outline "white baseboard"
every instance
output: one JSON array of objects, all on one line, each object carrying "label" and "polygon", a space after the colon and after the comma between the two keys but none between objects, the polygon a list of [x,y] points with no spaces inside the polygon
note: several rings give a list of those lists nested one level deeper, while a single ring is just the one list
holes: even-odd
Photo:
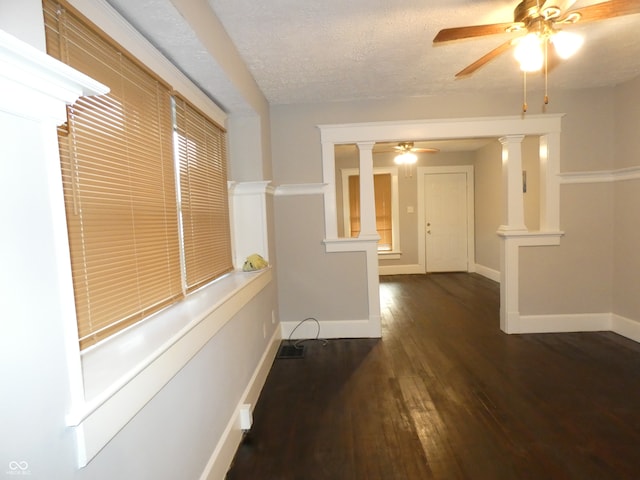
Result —
[{"label": "white baseboard", "polygon": [[482,265],[476,264],[475,267],[475,272],[498,283],[500,282],[500,271],[498,271]]},{"label": "white baseboard", "polygon": [[612,314],[611,323],[611,330],[616,333],[620,335],[640,343],[640,321],[638,321],[627,318],[614,314]]},{"label": "white baseboard", "polygon": [[412,274],[424,274],[425,270],[424,267],[418,264],[413,264],[409,265],[393,265],[379,266],[379,275],[389,275]]},{"label": "white baseboard", "polygon": [[547,333],[580,332],[609,331],[620,335],[631,340],[640,343],[640,321],[634,320],[611,313],[597,313],[593,314],[572,314],[550,315],[538,315],[520,316],[515,331],[519,333]]},{"label": "white baseboard", "polygon": [[348,320],[326,321],[319,321],[319,332],[318,325],[315,321],[308,320],[300,324],[300,321],[290,322],[291,321],[281,322],[281,332],[283,340],[289,338],[297,340],[301,339],[320,338],[375,338],[380,337],[379,328],[374,327],[374,322],[367,320]]},{"label": "white baseboard", "polygon": [[515,329],[516,332],[523,333],[549,333],[606,331],[611,330],[611,313],[595,313],[593,314],[570,314],[548,315],[534,315],[520,316],[517,321],[519,324]]},{"label": "white baseboard", "polygon": [[[409,265],[393,265],[379,266],[379,275],[391,275],[414,274],[425,274],[425,269],[422,265],[416,264]],[[477,273],[499,283],[500,279],[500,272],[478,264],[472,264],[468,271]]]},{"label": "white baseboard", "polygon": [[199,480],[219,480],[224,479],[236,453],[238,447],[242,439],[242,432],[240,420],[240,415],[243,405],[251,405],[251,412],[255,406],[277,353],[281,340],[281,329],[276,329],[266,350],[256,368],[237,406],[233,415],[230,419]]}]

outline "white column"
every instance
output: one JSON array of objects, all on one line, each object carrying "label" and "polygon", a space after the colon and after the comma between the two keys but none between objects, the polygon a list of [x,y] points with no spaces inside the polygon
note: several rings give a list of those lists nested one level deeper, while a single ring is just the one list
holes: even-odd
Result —
[{"label": "white column", "polygon": [[500,241],[501,254],[500,263],[500,329],[506,333],[518,333],[519,317],[519,258],[518,251],[519,247],[518,238],[511,238],[508,236],[501,236]]},{"label": "white column", "polygon": [[[40,432],[62,432],[58,411],[48,412],[41,409],[43,392],[55,392],[51,405],[57,407],[60,398],[68,398],[70,409],[85,401],[76,322],[75,307],[56,126],[66,121],[66,105],[74,102],[80,95],[107,94],[108,88],[83,74],[55,60],[39,50],[0,30],[0,129],[2,136],[0,147],[0,263],[2,270],[0,277],[0,314],[2,318],[2,334],[0,338],[0,376],[10,389],[11,393],[0,398],[0,422],[5,432],[21,432],[10,438],[13,451],[36,451],[29,444],[32,437]],[[75,430],[78,437],[79,463],[83,462],[84,454],[80,439],[82,432]],[[12,408],[20,403],[21,409]]]},{"label": "white column", "polygon": [[511,239],[509,235],[528,231],[524,222],[524,211],[522,177],[522,142],[525,135],[509,135],[499,139],[502,145],[502,174],[503,196],[503,223],[497,231],[501,238],[501,257],[500,280],[501,297],[500,314],[500,328],[507,333],[516,333],[515,326],[519,317],[519,285],[518,278],[519,274],[518,243],[515,237]]},{"label": "white column", "polygon": [[526,231],[527,229],[524,220],[524,212],[522,184],[522,141],[525,135],[510,135],[499,139],[502,145],[502,171],[503,191],[504,195],[503,204],[504,209],[503,216],[503,224],[499,227],[499,231]]},{"label": "white column", "polygon": [[335,185],[335,147],[334,143],[322,140],[323,179],[324,186],[324,192],[325,230],[325,239],[335,239],[338,237],[337,230],[337,204]]},{"label": "white column", "polygon": [[360,216],[361,228],[359,238],[369,239],[370,238],[379,238],[376,227],[375,201],[374,190],[373,167],[373,161],[372,150],[375,143],[372,142],[357,143],[359,150],[359,168],[360,190]]},{"label": "white column", "polygon": [[549,232],[560,231],[559,211],[560,197],[560,192],[558,176],[559,172],[560,144],[560,132],[555,132],[540,136],[540,230]]},{"label": "white column", "polygon": [[266,197],[270,181],[257,181],[253,182],[229,182],[229,195],[234,268],[241,269],[247,256],[256,252],[268,260],[269,254]]}]

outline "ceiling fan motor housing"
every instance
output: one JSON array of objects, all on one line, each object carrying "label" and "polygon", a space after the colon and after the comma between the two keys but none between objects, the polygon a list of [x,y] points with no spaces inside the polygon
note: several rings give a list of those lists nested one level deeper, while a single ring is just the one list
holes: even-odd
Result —
[{"label": "ceiling fan motor housing", "polygon": [[524,0],[518,4],[514,10],[514,22],[521,22],[525,24],[529,24],[533,18],[539,17],[539,6],[537,0]]}]

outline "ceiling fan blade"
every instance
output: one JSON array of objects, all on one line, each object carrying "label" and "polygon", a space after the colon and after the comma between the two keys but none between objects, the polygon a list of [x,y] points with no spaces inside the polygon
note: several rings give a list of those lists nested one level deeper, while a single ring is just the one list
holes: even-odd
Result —
[{"label": "ceiling fan blade", "polygon": [[581,15],[579,22],[582,23],[602,20],[614,17],[640,13],[640,0],[610,0],[574,10],[570,12],[566,15],[576,12]]},{"label": "ceiling fan blade", "polygon": [[511,41],[508,41],[495,48],[485,55],[459,72],[455,76],[456,78],[463,77],[471,74],[490,61],[501,54],[507,51],[511,48]]},{"label": "ceiling fan blade", "polygon": [[433,39],[433,43],[437,43],[489,35],[505,33],[507,29],[519,26],[524,27],[524,24],[511,22],[509,23],[502,23],[482,25],[448,28],[439,31],[435,38]]},{"label": "ceiling fan blade", "polygon": [[415,148],[411,149],[411,152],[418,153],[435,153],[439,152],[439,149],[437,148]]}]

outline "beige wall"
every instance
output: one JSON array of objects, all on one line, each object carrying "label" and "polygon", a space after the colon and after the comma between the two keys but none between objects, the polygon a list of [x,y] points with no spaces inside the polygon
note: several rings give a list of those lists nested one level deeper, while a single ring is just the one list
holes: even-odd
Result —
[{"label": "beige wall", "polygon": [[565,233],[559,246],[547,247],[520,247],[520,314],[525,315],[586,313],[602,313],[611,311],[612,280],[612,185],[605,183],[563,185],[561,189],[561,228]]},{"label": "beige wall", "polygon": [[640,321],[640,179],[618,182],[614,187],[614,204],[615,210],[614,214],[613,267],[613,312],[627,318]]},{"label": "beige wall", "polygon": [[[614,184],[614,194],[613,269],[613,312],[624,317],[640,321],[640,179],[620,181]],[[616,88],[615,147],[615,168],[640,168],[640,77]]]},{"label": "beige wall", "polygon": [[497,138],[495,141],[477,151],[474,171],[475,191],[475,244],[476,264],[496,271],[500,271],[500,246],[497,234],[498,227],[503,223],[502,213],[503,189],[501,185],[502,171],[501,152],[502,148]]},{"label": "beige wall", "polygon": [[522,146],[522,168],[526,175],[526,191],[523,195],[524,218],[526,227],[530,231],[535,231],[539,230],[540,203],[539,186],[539,137],[525,137]]},{"label": "beige wall", "polygon": [[[566,233],[559,247],[521,248],[521,272],[520,309],[522,314],[544,313],[611,312],[612,230],[612,187],[608,185],[562,185],[561,190],[561,227]],[[379,101],[275,106],[271,109],[274,179],[277,184],[319,182],[323,181],[318,124],[323,124],[441,118],[514,115],[518,113],[521,99],[519,92],[497,95],[466,95],[404,99],[396,101]],[[613,168],[614,120],[615,116],[614,99],[621,94],[620,104],[634,99],[633,88],[618,90],[605,88],[567,92],[553,91],[548,113],[562,113],[561,172],[595,171]],[[365,269],[364,259],[344,265],[330,260],[331,254],[319,252],[317,278],[330,278],[337,283],[330,285],[336,299],[343,304],[348,280],[354,277],[351,268]],[[495,214],[486,209],[481,223],[484,229],[478,241],[478,263],[485,262],[489,268],[497,268],[496,247],[492,240],[497,224]],[[280,242],[302,227],[287,218],[292,212],[276,208],[278,255],[283,251]],[[324,224],[323,210],[317,208],[303,216],[298,209],[295,215],[296,221],[301,219],[307,227]],[[304,302],[301,298],[292,299],[283,291],[280,296],[280,307],[283,318],[287,317],[292,304]],[[304,250],[321,242],[324,232],[319,230],[309,244],[287,244],[287,248]],[[525,162],[530,189],[537,183],[535,168]],[[537,226],[529,205],[525,207],[530,228],[534,230]],[[500,186],[493,187],[488,180],[480,189],[494,193]],[[537,149],[536,141],[526,139],[525,150]],[[315,290],[313,284],[309,284],[307,293],[311,302]],[[540,113],[531,101],[530,114]],[[304,270],[303,265],[290,265],[295,270]],[[529,98],[537,98],[538,94],[531,93]]]},{"label": "beige wall", "polygon": [[321,195],[298,195],[294,196],[276,196],[275,201],[276,216],[279,301],[287,307],[280,310],[280,320],[286,322],[299,322],[308,317],[313,317],[320,321],[352,319],[363,320],[368,319],[366,273],[363,267],[365,261],[364,252],[326,254],[322,242],[324,237],[323,206],[323,199]]}]

